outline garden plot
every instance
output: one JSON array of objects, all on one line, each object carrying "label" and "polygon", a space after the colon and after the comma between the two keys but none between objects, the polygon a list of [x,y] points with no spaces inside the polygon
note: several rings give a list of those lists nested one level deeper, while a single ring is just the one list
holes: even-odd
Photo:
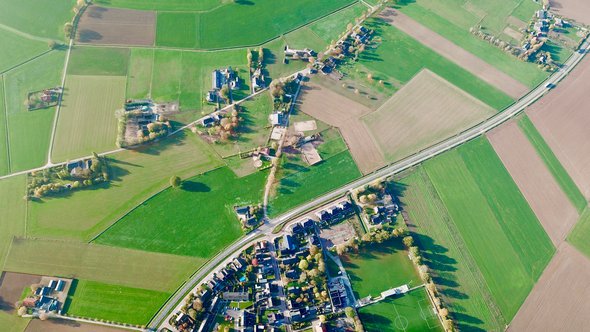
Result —
[{"label": "garden plot", "polygon": [[431,72],[427,70],[423,70],[381,107],[376,111],[362,118],[363,122],[387,161],[391,162],[399,160],[433,144],[457,133],[481,121],[495,113],[493,109]]},{"label": "garden plot", "polygon": [[81,43],[115,45],[135,45],[150,46],[154,44],[155,40],[155,34],[156,16],[155,12],[124,9],[107,8],[98,6],[89,6],[81,18],[79,24],[77,37],[77,41]]},{"label": "garden plot", "polygon": [[527,138],[521,131],[517,123],[513,121],[505,124],[488,135],[491,144],[521,191],[555,245],[562,242],[578,219],[578,214],[575,208],[561,189],[559,185],[545,165],[543,161]]}]

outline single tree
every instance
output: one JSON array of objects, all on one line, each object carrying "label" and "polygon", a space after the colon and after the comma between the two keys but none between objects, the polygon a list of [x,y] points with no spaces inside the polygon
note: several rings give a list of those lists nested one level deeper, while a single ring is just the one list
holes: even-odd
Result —
[{"label": "single tree", "polygon": [[407,236],[403,238],[403,242],[406,247],[409,248],[413,246],[414,242],[413,238],[411,236]]},{"label": "single tree", "polygon": [[180,177],[178,176],[174,176],[170,178],[170,185],[175,188],[181,187],[180,186],[182,182]]},{"label": "single tree", "polygon": [[345,310],[345,314],[347,317],[352,319],[353,318],[357,315],[356,314],[355,310],[351,307],[346,307]]}]

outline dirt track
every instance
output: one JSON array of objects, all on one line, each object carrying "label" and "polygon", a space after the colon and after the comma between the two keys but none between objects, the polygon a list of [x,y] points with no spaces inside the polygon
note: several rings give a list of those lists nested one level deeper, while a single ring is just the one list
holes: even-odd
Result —
[{"label": "dirt track", "polygon": [[15,309],[14,304],[19,300],[24,289],[35,283],[39,283],[41,279],[40,276],[18,273],[7,272],[3,273],[0,273],[0,311],[3,311],[13,313]]},{"label": "dirt track", "polygon": [[534,148],[520,129],[515,121],[511,121],[489,133],[488,137],[494,149],[502,161],[526,199],[547,233],[556,246],[562,242],[578,219],[578,214],[575,208],[564,193]]},{"label": "dirt track", "polygon": [[371,110],[366,107],[351,100],[328,89],[312,83],[309,83],[301,89],[301,103],[300,110],[305,113],[314,117],[332,126],[339,128],[342,135],[347,144],[354,159],[357,165],[364,175],[385,165],[384,157],[363,124],[359,119],[363,115],[368,114]]},{"label": "dirt track", "polygon": [[546,269],[510,325],[508,331],[518,332],[525,331],[589,331],[590,303],[590,261],[565,241],[558,249],[558,251]]},{"label": "dirt track", "polygon": [[80,323],[75,321],[65,320],[57,320],[53,319],[46,321],[42,321],[35,319],[30,322],[25,332],[120,332],[129,331],[129,330],[103,326],[85,323]]},{"label": "dirt track", "polygon": [[154,45],[155,35],[156,13],[151,11],[143,11],[124,9],[107,8],[96,6],[89,6],[80,19],[78,31],[77,41],[81,43],[115,45],[131,45],[150,46]]},{"label": "dirt track", "polygon": [[383,19],[402,31],[438,53],[444,57],[462,67],[476,76],[512,97],[516,99],[529,91],[528,87],[513,78],[451,42],[445,38],[433,31],[428,29],[404,14],[389,7],[380,14]]},{"label": "dirt track", "polygon": [[590,2],[586,0],[550,0],[551,9],[558,14],[584,24],[590,24]]},{"label": "dirt track", "polygon": [[532,106],[527,112],[532,121],[581,191],[586,198],[590,199],[590,105],[590,95],[588,91],[588,83],[590,79],[590,58],[586,57],[568,77],[552,91]]}]

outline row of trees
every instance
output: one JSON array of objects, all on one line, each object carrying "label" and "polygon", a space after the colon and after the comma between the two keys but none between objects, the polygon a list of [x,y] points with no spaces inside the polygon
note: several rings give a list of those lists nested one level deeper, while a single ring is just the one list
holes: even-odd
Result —
[{"label": "row of trees", "polygon": [[364,328],[356,310],[351,307],[347,307],[344,309],[346,317],[352,320],[354,325],[355,331],[356,332],[364,332]]}]

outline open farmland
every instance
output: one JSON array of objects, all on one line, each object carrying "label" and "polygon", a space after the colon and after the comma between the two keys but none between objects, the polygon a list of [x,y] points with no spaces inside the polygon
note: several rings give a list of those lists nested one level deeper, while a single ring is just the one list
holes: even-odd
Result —
[{"label": "open farmland", "polygon": [[513,121],[503,125],[488,134],[490,142],[534,212],[555,245],[562,242],[578,219],[578,214],[575,208],[561,189],[559,185],[547,168],[543,161],[527,138],[521,131],[517,123]]},{"label": "open farmland", "polygon": [[63,30],[64,23],[71,21],[74,15],[73,10],[76,0],[65,0],[61,1],[49,0],[26,0],[12,1],[6,0],[1,2],[2,9],[0,12],[0,23],[9,27],[20,31],[25,34],[29,34],[35,37],[39,37],[47,39],[64,40],[65,36]]},{"label": "open farmland", "polygon": [[444,57],[465,69],[479,78],[513,98],[517,99],[529,91],[527,86],[495,68],[477,57],[461,48],[433,31],[428,29],[404,14],[391,8],[388,8],[382,12],[380,17],[394,26]]},{"label": "open farmland", "polygon": [[[29,324],[30,319],[24,319],[15,315],[10,314],[0,311],[0,326],[4,327],[6,332],[23,332],[27,327],[28,322]],[[40,329],[36,331],[41,332]],[[43,330],[43,332],[48,332],[44,330]]]},{"label": "open farmland", "polygon": [[581,216],[579,220],[567,238],[567,241],[573,245],[581,252],[590,258],[590,243],[588,240],[590,237],[590,208],[586,208]]},{"label": "open farmland", "polygon": [[92,280],[105,283],[159,291],[172,292],[197,268],[205,262],[197,258],[154,253],[150,252],[68,241],[15,238],[11,246],[11,250],[7,257],[4,269],[9,271],[32,274],[69,277]]},{"label": "open farmland", "polygon": [[49,50],[47,43],[41,41],[31,40],[18,35],[18,34],[6,30],[0,29],[0,43],[2,46],[0,49],[0,73],[10,69],[40,54]]},{"label": "open farmland", "polygon": [[529,117],[560,162],[574,181],[586,199],[590,199],[590,130],[590,113],[586,110],[590,96],[587,92],[587,83],[590,78],[590,59],[585,58],[571,74],[553,91],[530,107],[527,111]]},{"label": "open farmland", "polygon": [[590,314],[590,304],[587,300],[590,296],[590,262],[587,257],[578,252],[575,248],[564,242],[558,249],[557,253],[537,283],[510,325],[507,331],[584,331],[588,326],[588,318]]},{"label": "open farmland", "polygon": [[70,301],[66,311],[70,315],[102,319],[110,321],[139,325],[145,325],[159,309],[161,305],[168,297],[169,293],[112,285],[86,280],[79,280],[75,286],[68,299]]},{"label": "open farmland", "polygon": [[95,0],[94,2],[99,5],[121,8],[126,8],[144,10],[171,11],[186,11],[190,10],[199,11],[203,11],[212,9],[222,4],[222,0],[140,0],[142,1],[134,0]]},{"label": "open farmland", "polygon": [[587,1],[579,0],[551,0],[551,7],[554,11],[560,15],[573,19],[581,23],[586,24],[590,24],[590,5]]},{"label": "open farmland", "polygon": [[366,331],[403,331],[408,332],[439,331],[443,331],[439,321],[433,310],[431,303],[424,289],[420,288],[399,297],[389,298],[383,301],[364,307],[359,310],[359,315],[364,327]]},{"label": "open farmland", "polygon": [[26,202],[22,198],[26,189],[26,176],[22,175],[2,180],[0,180],[0,267],[4,266],[4,260],[9,250],[13,236],[23,236],[25,232]]},{"label": "open farmland", "polygon": [[363,117],[362,120],[387,161],[392,162],[399,160],[433,144],[462,131],[491,116],[495,113],[493,109],[454,86],[440,77],[427,70],[423,70],[376,111]]},{"label": "open farmland", "polygon": [[423,167],[419,167],[408,176],[403,178],[400,182],[400,198],[409,217],[408,226],[423,254],[424,260],[431,270],[432,277],[444,301],[450,310],[459,330],[471,330],[502,331],[507,322],[503,316],[493,298],[485,279],[473,257],[467,248],[465,242]]},{"label": "open farmland", "polygon": [[[34,332],[127,332],[127,329],[121,329],[108,326],[98,325],[90,323],[77,322],[61,319],[53,319],[46,321],[35,319],[30,322],[26,327],[26,329],[23,328],[17,331]],[[20,317],[19,320],[23,321]]]},{"label": "open farmland", "polygon": [[4,175],[10,173],[10,162],[8,134],[8,128],[4,89],[4,79],[2,75],[0,75],[0,175]]},{"label": "open farmland", "polygon": [[[111,182],[97,186],[90,190],[82,190],[65,197],[46,198],[41,202],[28,202],[28,234],[34,236],[69,238],[88,241],[112,224],[149,197],[169,186],[169,178],[173,175],[187,178],[219,166],[221,161],[207,144],[191,133],[183,132],[154,144],[150,144],[134,150],[128,150],[108,156],[111,169]],[[89,202],[100,202],[100,204],[89,204]]]},{"label": "open farmland", "polygon": [[67,87],[64,96],[56,130],[54,146],[52,153],[52,161],[56,162],[69,160],[89,155],[93,152],[99,153],[116,149],[115,141],[117,134],[117,120],[115,116],[115,110],[122,108],[125,97],[125,88],[126,78],[122,76],[86,76],[70,75],[67,79]]},{"label": "open farmland", "polygon": [[[236,205],[261,203],[262,195],[267,172],[259,172],[238,179],[228,167],[222,167],[184,181],[182,188],[168,188],[144,202],[97,238],[95,242],[100,244],[204,258],[209,258],[242,235],[241,226],[233,208]],[[174,246],[169,243],[173,238]]]},{"label": "open farmland", "polygon": [[126,76],[128,71],[130,50],[126,48],[88,47],[90,46],[75,46],[72,50],[70,59],[67,70],[68,75],[94,75],[117,76]]},{"label": "open farmland", "polygon": [[77,41],[82,43],[112,45],[141,45],[152,46],[155,41],[155,32],[156,16],[154,12],[123,9],[115,9],[96,6],[89,6],[80,19],[77,34]]},{"label": "open farmland", "polygon": [[[483,275],[490,290],[503,315],[508,321],[514,316],[553,254],[555,249],[516,185],[486,139],[480,138],[427,162],[424,166],[438,193]],[[491,250],[495,251],[493,255],[489,255]]]}]

